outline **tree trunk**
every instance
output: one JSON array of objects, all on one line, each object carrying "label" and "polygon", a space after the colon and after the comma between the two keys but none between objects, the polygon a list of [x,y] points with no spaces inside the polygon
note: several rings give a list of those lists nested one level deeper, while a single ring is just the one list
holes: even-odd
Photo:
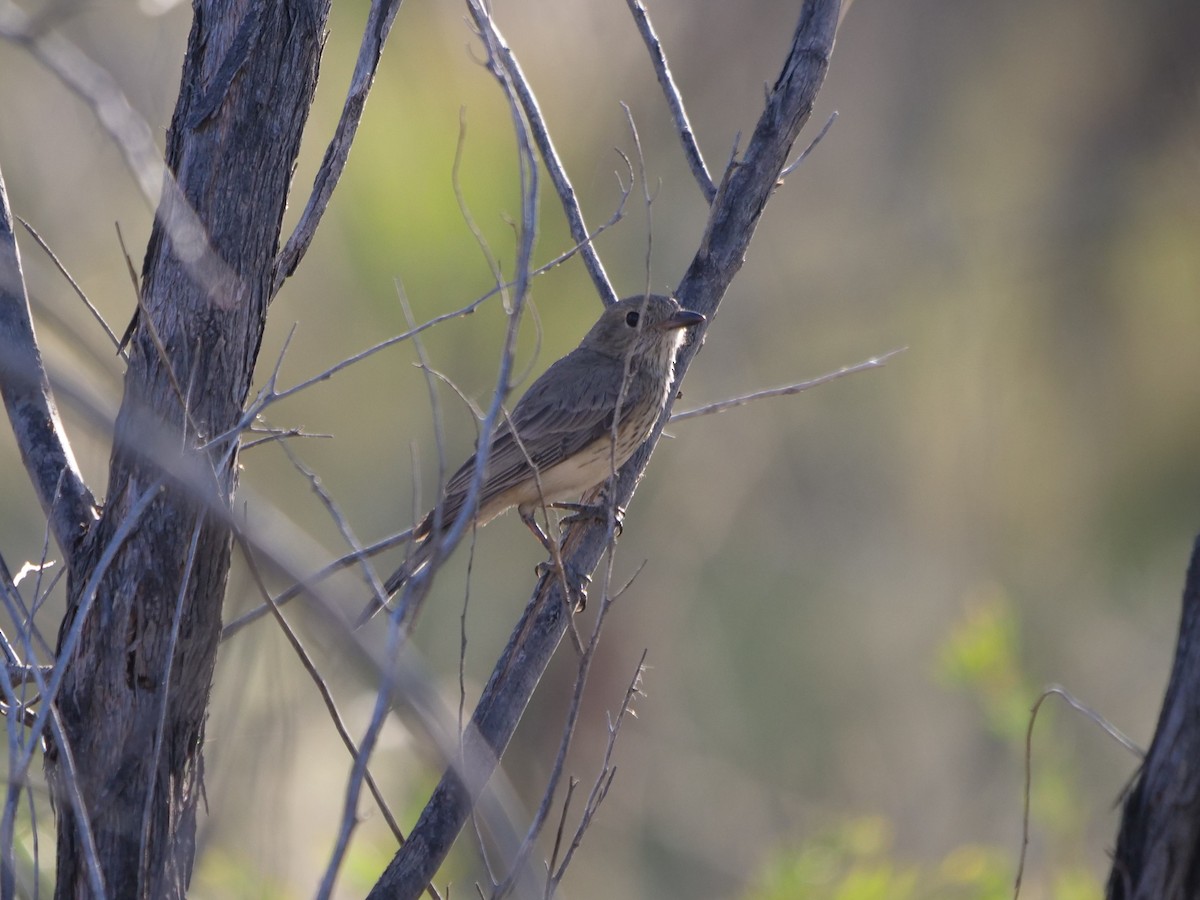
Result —
[{"label": "tree trunk", "polygon": [[[236,483],[236,438],[222,437],[237,422],[249,389],[265,321],[288,186],[315,86],[328,8],[326,0],[226,2],[196,0],[178,100],[166,140],[167,179],[144,261],[141,308],[133,335],[102,518],[70,571],[68,611],[60,631],[58,664],[68,667],[58,701],[67,746],[50,748],[46,759],[58,816],[57,898],[90,896],[87,846],[67,797],[71,776],[62,751],[69,748],[101,872],[110,897],[182,898],[191,875],[198,799],[202,796],[204,728],[231,546],[229,530],[207,510],[228,505]],[[127,519],[148,490],[154,496],[122,539]]]},{"label": "tree trunk", "polygon": [[1126,799],[1107,892],[1108,900],[1192,900],[1200,895],[1200,697],[1200,537],[1194,547],[1183,594],[1183,605],[1176,654],[1156,732],[1136,783]]}]

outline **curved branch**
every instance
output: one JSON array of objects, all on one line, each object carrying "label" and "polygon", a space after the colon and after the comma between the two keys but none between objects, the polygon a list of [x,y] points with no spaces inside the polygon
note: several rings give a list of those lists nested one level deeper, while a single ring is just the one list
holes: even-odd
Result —
[{"label": "curved branch", "polygon": [[73,561],[76,548],[97,518],[95,498],[83,480],[58,414],[35,335],[4,180],[0,173],[0,389],[23,461],[56,540],[69,561]]},{"label": "curved branch", "polygon": [[[370,894],[371,898],[417,897],[439,868],[508,743],[540,677],[570,624],[570,606],[557,579],[542,579],[485,687],[463,740],[461,768],[448,767],[410,835],[410,841],[400,849]],[[684,306],[711,316],[739,268],[758,221],[800,129],[807,120],[827,70],[839,14],[840,0],[807,0],[787,58],[742,161],[731,163],[716,196],[703,242],[675,295]],[[572,571],[593,572],[607,544],[607,524],[580,523],[571,529],[563,542],[562,559]],[[610,501],[626,508],[671,410],[669,404],[651,437],[619,472]],[[701,344],[699,337],[682,350],[677,361],[677,385]]]}]

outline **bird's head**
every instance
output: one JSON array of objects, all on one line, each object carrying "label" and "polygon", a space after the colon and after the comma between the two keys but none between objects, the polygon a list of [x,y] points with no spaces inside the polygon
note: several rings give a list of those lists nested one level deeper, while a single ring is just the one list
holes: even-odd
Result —
[{"label": "bird's head", "polygon": [[582,345],[613,358],[660,362],[664,365],[669,365],[684,338],[686,328],[703,323],[706,319],[702,314],[683,309],[675,299],[665,295],[645,294],[626,298],[607,308],[583,340]]}]

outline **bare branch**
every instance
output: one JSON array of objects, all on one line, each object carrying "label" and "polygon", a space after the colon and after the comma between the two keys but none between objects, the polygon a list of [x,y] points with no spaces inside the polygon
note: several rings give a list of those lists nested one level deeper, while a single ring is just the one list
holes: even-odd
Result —
[{"label": "bare branch", "polygon": [[669,419],[671,423],[722,412],[728,409],[765,399],[796,394],[827,383],[847,375],[881,367],[898,354],[903,352],[908,348],[899,348],[864,361],[809,380],[782,387],[764,390],[712,403],[705,406],[672,414]]},{"label": "bare branch", "polygon": [[682,98],[672,76],[660,41],[653,28],[644,5],[638,0],[627,0],[628,6],[649,53],[657,78],[671,112],[672,119],[683,148],[684,154],[706,202],[711,204],[716,197],[717,189],[704,161],[683,104]]},{"label": "bare branch", "polygon": [[615,719],[610,719],[606,744],[601,767],[585,805],[581,818],[571,842],[562,860],[553,873],[548,891],[549,896],[563,877],[575,851],[580,847],[582,839],[610,788],[616,773],[616,767],[612,765],[612,758],[621,726],[627,713],[636,716],[632,708],[634,699],[642,695],[641,684],[645,669],[645,661],[648,651],[644,649],[633,677]]},{"label": "bare branch", "polygon": [[344,169],[387,38],[402,0],[372,0],[350,86],[340,118],[315,179],[309,199],[297,225],[275,262],[271,298],[276,295],[284,282],[295,270],[308,248]]},{"label": "bare branch", "polygon": [[481,4],[468,1],[468,9],[475,24],[489,49],[498,56],[500,66],[509,78],[543,162],[562,204],[572,237],[578,243],[586,267],[601,300],[607,306],[614,304],[618,299],[594,246],[589,239],[588,232],[576,195],[548,131],[535,96],[514,55],[493,21]]},{"label": "bare branch", "polygon": [[24,464],[59,545],[70,562],[79,543],[97,519],[96,501],[83,479],[58,414],[35,334],[4,181],[0,173],[0,389]]}]

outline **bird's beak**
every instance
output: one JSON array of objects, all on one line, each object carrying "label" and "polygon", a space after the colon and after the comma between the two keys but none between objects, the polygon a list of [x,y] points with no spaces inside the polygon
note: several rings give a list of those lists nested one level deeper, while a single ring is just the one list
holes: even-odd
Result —
[{"label": "bird's beak", "polygon": [[694,311],[681,309],[676,312],[666,319],[659,323],[658,327],[664,331],[685,328],[706,323],[706,318],[704,315]]}]

